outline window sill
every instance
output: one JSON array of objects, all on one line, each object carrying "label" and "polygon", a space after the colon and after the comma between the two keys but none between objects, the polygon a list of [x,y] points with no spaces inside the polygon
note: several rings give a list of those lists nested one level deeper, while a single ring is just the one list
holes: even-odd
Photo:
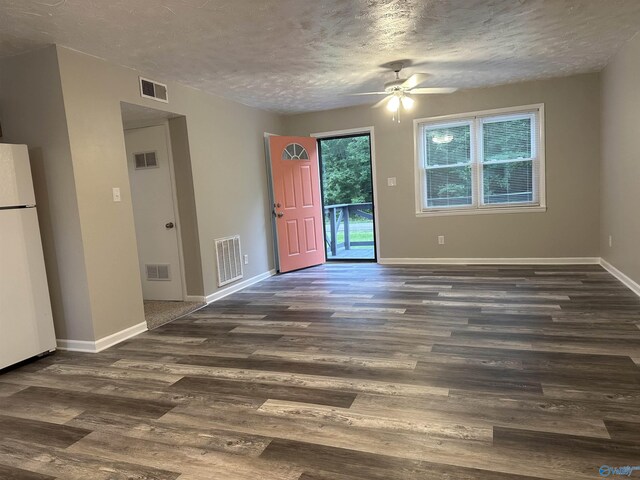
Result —
[{"label": "window sill", "polygon": [[473,215],[500,214],[533,213],[541,213],[547,210],[546,206],[539,206],[525,206],[503,207],[468,208],[444,209],[425,211],[420,211],[416,212],[416,217],[456,216]]}]

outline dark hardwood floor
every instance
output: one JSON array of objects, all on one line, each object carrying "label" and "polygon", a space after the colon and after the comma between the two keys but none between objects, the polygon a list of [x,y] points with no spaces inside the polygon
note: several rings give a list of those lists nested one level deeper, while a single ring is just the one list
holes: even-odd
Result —
[{"label": "dark hardwood floor", "polygon": [[467,480],[598,479],[600,466],[640,466],[640,299],[598,266],[443,266],[387,267],[370,264],[344,264],[323,266],[272,278],[196,312],[96,355],[61,352],[0,374],[0,479],[218,479],[357,480],[424,479]]}]

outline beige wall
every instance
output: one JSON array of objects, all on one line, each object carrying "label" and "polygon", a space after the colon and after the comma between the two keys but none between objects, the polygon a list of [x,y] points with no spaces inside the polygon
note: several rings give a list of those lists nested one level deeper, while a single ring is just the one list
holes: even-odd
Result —
[{"label": "beige wall", "polygon": [[0,141],[8,143],[23,143],[28,145],[33,177],[56,333],[56,337],[89,340],[94,338],[83,246],[72,162],[55,47],[49,47],[35,52],[2,60],[0,64],[0,115],[4,137]]},{"label": "beige wall", "polygon": [[[602,73],[602,151],[601,174],[601,200],[602,224],[600,241],[602,257],[637,283],[640,283],[640,215],[638,209],[640,205],[640,151],[637,144],[640,131],[638,127],[638,113],[640,109],[640,36],[635,36],[612,60]],[[612,235],[612,246],[609,248],[609,235]]]},{"label": "beige wall", "polygon": [[[269,202],[264,162],[263,131],[282,131],[281,117],[203,93],[194,89],[169,83],[169,104],[140,98],[137,72],[62,47],[51,47],[40,51],[4,60],[0,65],[0,107],[5,135],[2,141],[27,143],[30,147],[36,180],[49,279],[55,313],[57,338],[94,341],[144,321],[133,216],[128,178],[120,101],[186,116],[181,122],[172,122],[172,131],[177,137],[172,148],[190,152],[177,159],[178,165],[191,162],[191,173],[182,168],[179,185],[192,178],[193,194],[183,200],[191,212],[184,214],[189,245],[200,245],[200,252],[189,251],[185,258],[190,267],[187,282],[191,294],[208,295],[217,292],[214,238],[241,234],[244,253],[249,255],[249,263],[245,268],[245,279],[261,274],[273,268]],[[112,202],[112,186],[121,188],[122,202]]]},{"label": "beige wall", "polygon": [[182,244],[186,289],[188,295],[201,296],[205,294],[204,289],[200,248],[198,233],[197,210],[193,186],[193,178],[189,145],[189,138],[186,117],[181,116],[168,120],[175,177],[176,195],[178,202],[178,210],[180,222],[180,232]]},{"label": "beige wall", "polygon": [[[247,279],[273,268],[271,225],[263,147],[263,131],[303,136],[313,132],[375,126],[381,244],[382,258],[485,257],[574,257],[599,255],[599,229],[600,75],[593,74],[466,91],[446,96],[420,97],[414,117],[423,117],[544,102],[546,114],[547,187],[548,212],[542,213],[416,218],[414,211],[413,129],[408,115],[399,126],[392,122],[387,111],[360,107],[284,117],[251,108],[169,82],[169,105],[139,97],[138,73],[65,48],[52,48],[2,61],[0,105],[6,141],[29,143],[36,165],[35,172],[43,229],[58,337],[77,340],[96,340],[144,321],[120,105],[122,101],[186,116],[170,122],[176,135],[173,148],[189,147],[193,193],[183,224],[192,244],[199,244],[200,252],[184,260],[199,263],[202,279],[188,277],[189,293],[200,291],[207,295],[217,291],[213,239],[240,233],[244,252],[251,258],[244,275]],[[111,187],[121,187],[122,203],[111,202]],[[386,187],[386,177],[397,176],[398,187]],[[445,235],[448,243],[438,247],[436,236]]]},{"label": "beige wall", "polygon": [[[415,112],[403,115],[401,124],[392,123],[390,114],[384,108],[356,107],[285,117],[285,132],[292,135],[307,135],[312,133],[375,126],[379,226],[382,258],[493,258],[516,257],[597,257],[599,253],[599,169],[600,85],[598,73],[456,92],[450,95],[421,96],[417,99]],[[413,118],[419,118],[523,105],[545,103],[547,213],[475,215],[419,218],[415,216]],[[387,177],[397,177],[397,187],[387,187]],[[446,245],[437,245],[437,235],[446,235]]]},{"label": "beige wall", "polygon": [[[169,104],[141,98],[138,85],[138,73],[74,51],[58,47],[58,57],[75,174],[95,336],[100,338],[143,321],[142,300],[137,263],[137,252],[125,152],[120,106],[121,101],[169,111],[186,116],[201,253],[204,292],[209,295],[217,290],[215,271],[214,238],[236,234],[241,234],[244,253],[249,255],[250,262],[245,269],[246,279],[272,269],[269,210],[263,147],[263,131],[281,131],[280,117],[169,82]],[[123,201],[115,204],[111,199],[111,187],[121,187]]]}]

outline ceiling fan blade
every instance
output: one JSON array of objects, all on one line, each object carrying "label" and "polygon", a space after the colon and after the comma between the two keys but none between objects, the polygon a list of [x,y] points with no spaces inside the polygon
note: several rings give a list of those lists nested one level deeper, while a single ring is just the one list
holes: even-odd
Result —
[{"label": "ceiling fan blade", "polygon": [[406,80],[404,82],[401,86],[406,89],[410,89],[414,88],[423,83],[431,76],[425,73],[415,73]]},{"label": "ceiling fan blade", "polygon": [[433,87],[429,87],[427,88],[414,88],[409,91],[410,94],[443,94],[452,93],[458,90],[457,88]]},{"label": "ceiling fan blade", "polygon": [[371,107],[374,108],[379,108],[386,104],[386,103],[392,95],[389,95],[378,102]]},{"label": "ceiling fan blade", "polygon": [[355,96],[370,95],[387,95],[387,92],[383,92],[370,92],[352,93],[348,95],[351,95]]}]

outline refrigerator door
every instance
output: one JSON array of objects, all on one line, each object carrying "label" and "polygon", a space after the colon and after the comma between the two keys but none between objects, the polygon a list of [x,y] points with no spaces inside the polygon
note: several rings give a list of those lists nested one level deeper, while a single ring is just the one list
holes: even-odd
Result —
[{"label": "refrigerator door", "polygon": [[35,199],[27,146],[23,145],[0,144],[0,208],[6,207],[30,205],[35,205]]},{"label": "refrigerator door", "polygon": [[35,207],[0,210],[0,369],[55,348],[55,339],[49,295],[36,211]]}]

